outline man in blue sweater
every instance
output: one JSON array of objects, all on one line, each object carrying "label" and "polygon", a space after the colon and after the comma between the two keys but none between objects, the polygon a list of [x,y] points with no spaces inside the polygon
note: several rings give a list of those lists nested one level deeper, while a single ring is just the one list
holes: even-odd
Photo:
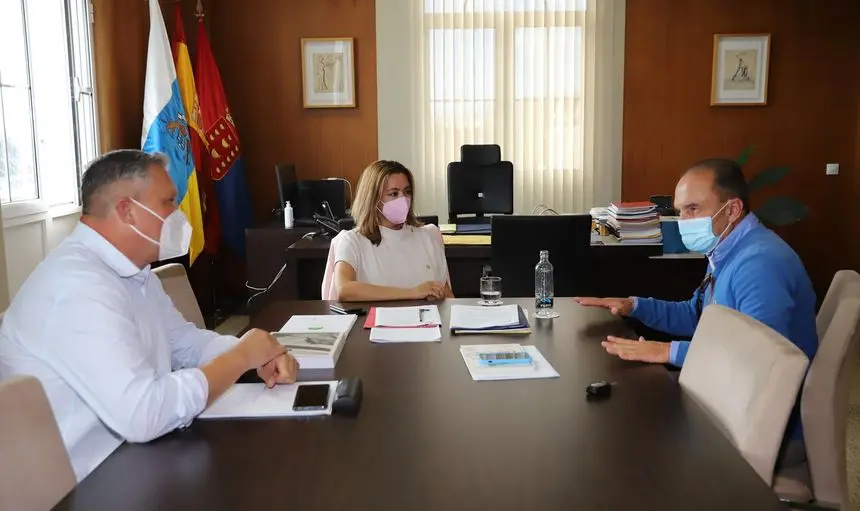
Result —
[{"label": "man in blue sweater", "polygon": [[[747,184],[739,165],[732,160],[710,159],[698,163],[686,171],[675,189],[675,206],[680,212],[679,229],[684,245],[692,251],[705,254],[709,261],[706,277],[689,301],[672,302],[648,298],[576,298],[581,305],[607,308],[614,314],[634,318],[654,329],[682,337],[692,337],[704,305],[715,303],[735,309],[771,327],[796,345],[811,360],[815,354],[818,344],[815,320],[816,299],[811,282],[799,257],[779,236],[761,224],[749,210]],[[683,366],[690,341],[674,341],[670,343],[625,339],[610,336],[602,344],[608,352],[623,359]],[[800,425],[795,416],[790,425],[791,439],[801,439]]]}]

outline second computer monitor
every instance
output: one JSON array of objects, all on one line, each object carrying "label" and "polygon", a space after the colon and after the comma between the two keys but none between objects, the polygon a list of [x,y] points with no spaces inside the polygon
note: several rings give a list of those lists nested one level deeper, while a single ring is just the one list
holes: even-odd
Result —
[{"label": "second computer monitor", "polygon": [[453,162],[448,165],[447,171],[448,183],[449,221],[457,223],[457,215],[472,215],[481,216],[489,214],[513,214],[513,165],[509,162],[502,161],[495,164],[483,166],[474,166],[458,162]]}]

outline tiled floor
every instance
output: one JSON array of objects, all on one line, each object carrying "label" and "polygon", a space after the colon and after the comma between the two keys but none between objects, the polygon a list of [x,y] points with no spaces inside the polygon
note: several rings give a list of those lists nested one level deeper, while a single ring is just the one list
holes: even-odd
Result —
[{"label": "tiled floor", "polygon": [[[847,462],[849,489],[851,500],[850,510],[860,511],[860,371],[858,369],[853,387],[847,430]],[[249,316],[231,316],[215,329],[220,333],[230,335],[236,335],[246,328],[249,322]]]}]

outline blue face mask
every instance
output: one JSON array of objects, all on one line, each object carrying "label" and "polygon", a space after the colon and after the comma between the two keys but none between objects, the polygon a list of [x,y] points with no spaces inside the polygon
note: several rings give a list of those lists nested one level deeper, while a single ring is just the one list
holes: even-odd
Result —
[{"label": "blue face mask", "polygon": [[726,228],[719,236],[713,233],[713,228],[712,219],[724,209],[728,203],[727,201],[713,216],[688,219],[683,219],[678,221],[678,226],[682,241],[688,250],[705,254],[711,253],[716,247],[725,231],[730,227],[730,223]]}]

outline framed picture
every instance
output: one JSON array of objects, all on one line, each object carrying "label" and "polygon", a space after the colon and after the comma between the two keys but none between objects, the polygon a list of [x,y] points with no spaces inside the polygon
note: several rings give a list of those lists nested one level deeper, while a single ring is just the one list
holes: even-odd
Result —
[{"label": "framed picture", "polygon": [[724,106],[767,105],[767,97],[770,39],[770,34],[714,34],[714,43],[711,92],[711,106]]},{"label": "framed picture", "polygon": [[302,52],[303,104],[305,108],[347,108],[356,106],[355,95],[355,82],[353,38],[303,38],[301,42]]}]

